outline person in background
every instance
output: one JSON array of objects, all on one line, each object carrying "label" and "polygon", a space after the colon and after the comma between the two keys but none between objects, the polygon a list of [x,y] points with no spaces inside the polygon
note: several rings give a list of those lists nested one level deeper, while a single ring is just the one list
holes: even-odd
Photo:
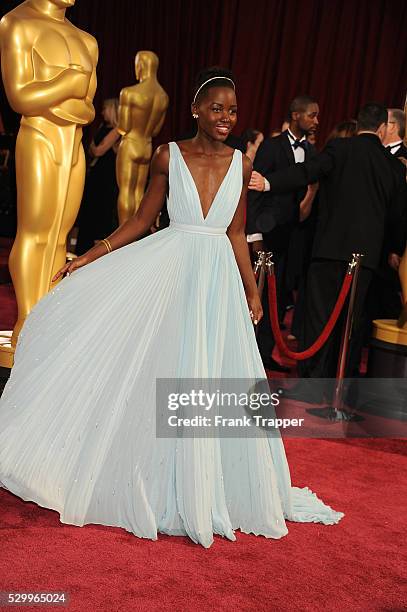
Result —
[{"label": "person in background", "polygon": [[[406,166],[407,166],[407,148],[404,143],[406,128],[406,114],[400,109],[389,108],[388,111],[388,115],[387,132],[385,140],[383,144],[390,153]],[[400,263],[400,257],[394,253],[390,253],[388,260],[389,265],[395,270],[398,270]]]},{"label": "person in background", "polygon": [[103,119],[89,147],[89,155],[91,159],[87,174],[83,199],[76,224],[79,228],[76,250],[77,255],[83,254],[99,240],[113,231],[118,226],[117,213],[117,205],[118,190],[115,172],[116,154],[120,136],[117,130],[118,112],[118,98],[111,98],[104,101],[102,112]]},{"label": "person in background", "polygon": [[253,162],[260,144],[264,141],[264,136],[262,132],[253,128],[249,128],[242,133],[242,139],[246,147],[245,153],[251,160]]},{"label": "person in background", "polygon": [[383,144],[390,152],[393,155],[398,158],[402,158],[407,159],[407,148],[404,143],[405,134],[406,118],[405,114],[401,109],[389,108],[388,113],[387,133]]},{"label": "person in background", "polygon": [[333,139],[338,138],[345,138],[355,136],[357,132],[357,121],[352,119],[350,120],[342,121],[335,126],[329,135],[326,142],[328,142]]},{"label": "person in background", "polygon": [[[389,252],[389,245],[385,242],[382,252],[379,266],[375,272],[370,288],[367,302],[369,315],[366,331],[367,339],[371,334],[371,321],[375,319],[398,319],[402,305],[400,281],[398,271],[401,259],[400,254]],[[403,158],[407,160],[407,148],[404,144],[406,116],[401,109],[388,108],[387,133],[382,143],[391,154],[402,162]]]},{"label": "person in background", "polygon": [[[279,305],[279,319],[283,319],[287,298],[287,281],[286,274],[291,235],[299,220],[305,220],[311,211],[312,203],[316,193],[316,186],[310,186],[300,190],[294,189],[289,193],[282,196],[276,196],[270,192],[268,177],[272,172],[293,166],[316,154],[312,146],[307,141],[307,133],[318,125],[319,107],[315,100],[309,96],[302,95],[295,98],[290,105],[290,118],[289,127],[280,136],[265,139],[258,151],[253,165],[254,169],[249,186],[249,191],[246,232],[248,242],[252,243],[254,253],[265,250],[273,252],[277,285],[277,293]],[[283,373],[289,370],[271,357],[275,342],[272,332],[269,315],[268,292],[266,288],[263,292],[263,308],[265,315],[259,325],[257,338],[264,365],[267,369]]]},{"label": "person in background", "polygon": [[[367,103],[358,113],[358,136],[331,140],[321,154],[310,160],[271,175],[269,180],[272,192],[279,193],[289,192],[320,180],[320,204],[311,262],[307,277],[304,340],[299,349],[306,350],[319,337],[335,305],[352,253],[363,253],[362,265],[359,274],[353,318],[353,335],[350,343],[347,376],[358,375],[363,337],[367,293],[373,274],[379,263],[383,245],[385,240],[389,252],[402,253],[406,245],[407,193],[404,169],[382,145],[386,135],[388,116],[386,107],[377,103]],[[324,346],[311,358],[299,363],[298,369],[300,376],[310,378],[335,378],[342,326],[339,323],[334,329]],[[309,397],[314,401],[321,401],[320,391],[308,386]],[[298,389],[290,397],[298,397]]]}]

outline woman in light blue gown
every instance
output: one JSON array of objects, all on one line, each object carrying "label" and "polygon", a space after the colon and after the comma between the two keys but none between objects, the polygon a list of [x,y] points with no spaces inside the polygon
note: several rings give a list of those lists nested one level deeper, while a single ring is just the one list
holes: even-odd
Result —
[{"label": "woman in light blue gown", "polygon": [[[192,110],[199,129],[194,139],[159,147],[152,160],[150,184],[138,213],[108,238],[58,272],[69,274],[32,310],[19,337],[13,370],[0,402],[0,485],[24,499],[58,511],[62,522],[80,526],[91,523],[122,527],[138,536],[156,540],[158,532],[187,536],[208,548],[215,533],[235,541],[235,530],[278,539],[287,533],[285,520],[334,524],[344,515],[323,504],[310,490],[292,487],[281,437],[204,438],[156,437],[155,386],[157,378],[242,379],[265,379],[265,375],[252,324],[263,316],[244,234],[244,213],[251,161],[223,143],[236,123],[236,99],[232,77],[227,71],[211,70],[202,73],[196,89]],[[135,242],[153,224],[168,191],[169,228]]]}]

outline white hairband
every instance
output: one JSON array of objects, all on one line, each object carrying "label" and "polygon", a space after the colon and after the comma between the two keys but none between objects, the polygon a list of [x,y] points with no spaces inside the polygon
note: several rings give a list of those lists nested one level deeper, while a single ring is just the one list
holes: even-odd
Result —
[{"label": "white hairband", "polygon": [[220,79],[227,80],[231,82],[233,86],[234,91],[235,89],[235,84],[233,80],[228,77],[222,76],[217,76],[210,78],[203,83],[197,90],[194,96],[193,101],[193,105],[196,101],[196,99],[199,93],[204,86],[211,81],[215,80],[216,79]]}]

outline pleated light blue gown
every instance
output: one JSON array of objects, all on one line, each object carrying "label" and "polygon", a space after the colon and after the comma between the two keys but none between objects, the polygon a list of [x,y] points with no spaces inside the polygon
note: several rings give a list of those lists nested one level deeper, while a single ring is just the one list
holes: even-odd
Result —
[{"label": "pleated light blue gown", "polygon": [[156,378],[265,378],[265,374],[257,346],[242,282],[226,230],[233,217],[242,189],[242,154],[235,150],[230,167],[205,219],[196,186],[177,144],[170,142],[169,199],[170,227],[100,258],[67,277],[35,306],[24,326],[18,342],[13,370],[0,402],[0,484],[23,499],[57,511],[62,522],[80,526],[91,523],[122,527],[140,537],[156,539],[158,532],[187,536],[208,548],[215,533],[235,541],[234,529],[278,539],[287,533],[286,520],[335,524],[344,515],[323,504],[308,488],[293,488],[281,438],[156,438],[155,387]]}]

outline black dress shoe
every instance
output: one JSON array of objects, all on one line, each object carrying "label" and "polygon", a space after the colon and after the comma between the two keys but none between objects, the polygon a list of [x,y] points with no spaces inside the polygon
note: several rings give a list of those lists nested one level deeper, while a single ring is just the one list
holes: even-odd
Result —
[{"label": "black dress shoe", "polygon": [[270,370],[282,373],[288,373],[290,372],[290,368],[282,365],[280,364],[275,360],[271,357],[269,358],[262,358],[263,363],[264,367],[266,370]]},{"label": "black dress shoe", "polygon": [[322,389],[321,390],[320,385],[317,389],[312,383],[305,383],[302,381],[290,389],[286,389],[282,388],[277,391],[282,398],[291,399],[296,401],[303,402],[311,404],[322,404],[324,400]]}]

